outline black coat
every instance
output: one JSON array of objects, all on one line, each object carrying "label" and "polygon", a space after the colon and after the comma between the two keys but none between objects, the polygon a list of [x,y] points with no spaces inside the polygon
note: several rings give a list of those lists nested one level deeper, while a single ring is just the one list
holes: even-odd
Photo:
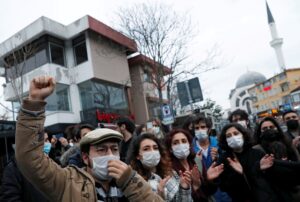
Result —
[{"label": "black coat", "polygon": [[48,200],[25,179],[19,170],[16,163],[15,159],[13,157],[13,160],[5,167],[2,180],[2,183],[0,191],[0,202],[47,202]]},{"label": "black coat", "polygon": [[240,153],[235,153],[235,154],[243,168],[244,175],[240,174],[233,169],[229,164],[226,157],[234,158],[233,153],[227,152],[223,152],[220,156],[219,163],[224,163],[224,172],[220,175],[219,180],[219,185],[222,191],[227,192],[232,199],[233,202],[244,202],[248,201],[263,202],[267,201],[270,202],[278,202],[280,201],[274,192],[269,182],[265,178],[263,174],[260,170],[259,164],[260,160],[265,154],[261,151],[249,148]]}]

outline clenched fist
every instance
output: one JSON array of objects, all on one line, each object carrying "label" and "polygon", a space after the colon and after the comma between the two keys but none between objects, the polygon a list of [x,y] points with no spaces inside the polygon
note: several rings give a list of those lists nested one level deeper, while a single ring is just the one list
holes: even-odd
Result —
[{"label": "clenched fist", "polygon": [[29,100],[43,101],[44,100],[50,95],[51,95],[55,88],[56,83],[55,82],[54,78],[49,76],[40,76],[33,79],[30,84],[29,96]]}]

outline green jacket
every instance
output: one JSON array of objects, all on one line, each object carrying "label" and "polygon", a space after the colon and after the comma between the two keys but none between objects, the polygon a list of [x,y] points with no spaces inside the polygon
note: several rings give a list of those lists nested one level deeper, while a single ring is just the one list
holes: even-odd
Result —
[{"label": "green jacket", "polygon": [[[94,179],[91,175],[84,170],[76,167],[70,167],[62,168],[43,153],[44,136],[43,132],[44,128],[45,114],[45,108],[46,102],[31,101],[25,99],[19,114],[16,130],[16,158],[18,166],[23,175],[39,190],[52,201],[57,202],[61,201],[64,202],[90,202],[97,201],[97,198]],[[152,192],[150,185],[140,176],[133,170],[129,167],[120,179],[116,182],[129,201],[145,201],[154,202],[163,200],[160,196]]]}]

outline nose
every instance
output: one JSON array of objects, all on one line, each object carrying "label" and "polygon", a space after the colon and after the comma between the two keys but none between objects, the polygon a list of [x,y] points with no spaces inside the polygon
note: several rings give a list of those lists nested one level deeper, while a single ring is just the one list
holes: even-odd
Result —
[{"label": "nose", "polygon": [[106,154],[109,155],[113,155],[113,153],[111,149],[112,148],[108,148]]}]

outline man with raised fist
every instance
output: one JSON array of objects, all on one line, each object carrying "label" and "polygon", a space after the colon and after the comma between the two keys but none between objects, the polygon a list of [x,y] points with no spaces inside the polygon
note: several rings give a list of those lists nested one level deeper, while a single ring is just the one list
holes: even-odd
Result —
[{"label": "man with raised fist", "polygon": [[40,76],[32,80],[30,84],[29,97],[24,100],[18,118],[16,132],[16,158],[19,168],[24,176],[51,201],[61,201],[65,202],[88,201],[88,202],[97,201],[163,201],[163,199],[152,191],[150,185],[140,176],[126,164],[119,160],[119,143],[123,138],[122,134],[116,131],[108,129],[96,129],[86,134],[80,142],[80,146],[82,154],[82,159],[86,167],[83,169],[73,166],[62,168],[43,153],[44,135],[45,107],[46,103],[45,100],[55,90],[55,81],[52,77],[46,76]]}]

